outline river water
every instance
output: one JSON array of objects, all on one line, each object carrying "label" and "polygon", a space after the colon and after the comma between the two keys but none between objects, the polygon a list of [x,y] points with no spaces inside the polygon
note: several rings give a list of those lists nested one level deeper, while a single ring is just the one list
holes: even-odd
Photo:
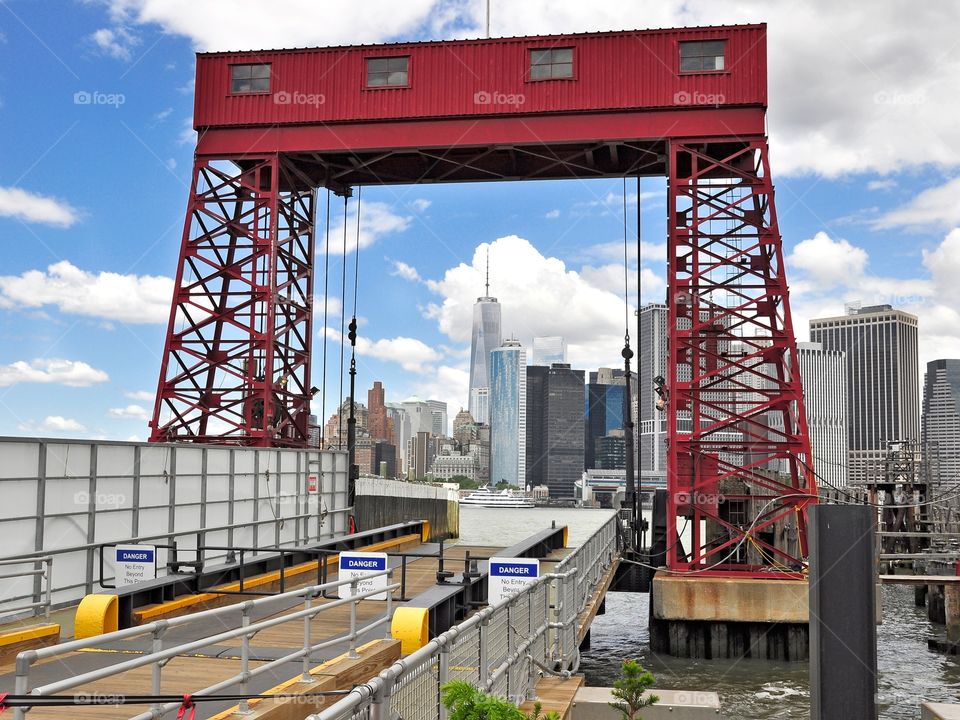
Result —
[{"label": "river water", "polygon": [[[595,618],[591,635],[592,648],[582,656],[581,669],[590,685],[610,685],[618,673],[621,660],[635,658],[655,675],[658,688],[712,691],[720,693],[723,717],[733,720],[809,719],[808,664],[750,660],[730,661],[707,661],[672,658],[650,653],[648,626],[649,598],[648,594],[612,593],[607,595],[606,614]],[[928,622],[925,608],[914,606],[912,587],[886,586],[882,588],[883,622],[878,628],[879,707],[881,720],[914,720],[920,717],[921,701],[960,702],[960,659],[928,651],[927,638],[944,635],[944,627]],[[580,544],[610,516],[612,511],[544,508],[504,510],[460,506],[461,541],[470,544],[508,546],[551,524],[568,525],[570,546]]]}]

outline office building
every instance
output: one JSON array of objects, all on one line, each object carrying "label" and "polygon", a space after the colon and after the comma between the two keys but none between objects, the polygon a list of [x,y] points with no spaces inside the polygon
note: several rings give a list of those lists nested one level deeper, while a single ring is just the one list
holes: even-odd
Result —
[{"label": "office building", "polygon": [[371,437],[380,440],[393,441],[389,433],[387,411],[385,403],[385,393],[381,381],[375,381],[372,388],[368,391],[367,416],[367,427]]},{"label": "office building", "polygon": [[526,475],[526,417],[527,407],[526,384],[526,351],[517,340],[508,340],[490,354],[490,482],[494,484],[504,481],[512,485],[524,486]]},{"label": "office building", "polygon": [[534,337],[533,342],[531,365],[542,366],[549,366],[554,363],[567,363],[567,347],[565,339],[560,336],[549,336],[547,337]]},{"label": "office building", "polygon": [[489,424],[489,389],[491,385],[490,369],[491,353],[501,346],[501,308],[496,298],[491,296],[489,290],[489,254],[488,256],[485,295],[477,299],[473,309],[473,322],[471,340],[471,355],[469,397],[469,411],[478,423]]},{"label": "office building", "polygon": [[927,363],[923,389],[922,439],[924,459],[929,469],[929,480],[935,483],[960,483],[960,359],[938,359]]},{"label": "office building", "polygon": [[637,414],[633,416],[637,427],[640,481],[643,486],[666,487],[667,415],[665,410],[658,407],[661,397],[657,390],[658,386],[657,378],[667,378],[667,305],[655,303],[641,307],[639,314],[639,339],[637,345],[638,381]]},{"label": "office building", "polygon": [[[614,431],[619,431],[623,442],[622,433],[625,427],[626,395],[625,382],[615,384],[605,384],[593,382],[586,385],[585,398],[585,437],[584,441],[585,455],[585,469],[602,467],[595,462],[597,440],[609,435]],[[597,373],[591,373],[591,378],[598,378]],[[619,467],[625,469],[625,455],[624,464]]]},{"label": "office building", "polygon": [[829,491],[830,487],[845,487],[848,483],[847,467],[848,445],[846,357],[842,351],[824,349],[821,343],[801,342],[797,347],[807,420],[813,458],[813,469],[822,480],[819,484]]},{"label": "office building", "polygon": [[436,451],[435,440],[428,431],[418,431],[410,438],[407,448],[407,480],[419,480],[426,477],[435,457]]},{"label": "office building", "polygon": [[435,400],[426,400],[427,404],[430,408],[431,414],[432,433],[436,436],[447,436],[449,432],[448,426],[447,403]]},{"label": "office building", "polygon": [[584,371],[570,369],[570,364],[554,364],[549,367],[531,366],[527,369],[527,485],[531,487],[541,485],[548,487],[550,498],[573,500],[576,496],[576,483],[583,477],[585,436],[584,425]]},{"label": "office building", "polygon": [[897,441],[920,442],[920,419],[917,317],[886,305],[864,307],[848,306],[846,315],[810,320],[811,340],[822,345],[825,351],[841,351],[845,353],[847,384],[847,419],[849,482],[855,484],[862,483],[877,473],[890,444]]}]

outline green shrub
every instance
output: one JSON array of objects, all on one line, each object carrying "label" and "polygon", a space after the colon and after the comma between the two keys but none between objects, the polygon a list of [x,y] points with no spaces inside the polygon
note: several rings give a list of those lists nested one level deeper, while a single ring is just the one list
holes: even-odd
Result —
[{"label": "green shrub", "polygon": [[641,708],[651,706],[659,700],[658,696],[650,694],[643,698],[645,692],[654,684],[655,680],[652,674],[647,671],[635,660],[624,660],[622,667],[622,675],[614,683],[613,696],[619,701],[609,703],[609,705],[620,712],[624,720],[643,720],[638,712]]}]

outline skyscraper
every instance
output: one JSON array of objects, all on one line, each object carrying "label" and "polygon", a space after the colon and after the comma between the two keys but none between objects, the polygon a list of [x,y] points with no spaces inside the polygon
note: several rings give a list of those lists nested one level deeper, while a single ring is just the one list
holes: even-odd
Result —
[{"label": "skyscraper", "polygon": [[849,482],[853,484],[864,482],[884,458],[892,441],[920,441],[918,377],[917,317],[886,305],[864,307],[848,307],[847,315],[810,320],[811,341],[820,343],[827,351],[844,351],[846,356]]},{"label": "skyscraper", "polygon": [[533,347],[531,364],[537,366],[549,366],[554,363],[566,363],[567,347],[565,339],[560,336],[550,336],[546,337],[535,337],[533,340]]},{"label": "skyscraper", "polygon": [[527,408],[526,385],[527,381],[526,364],[526,351],[517,340],[508,340],[490,354],[490,482],[494,484],[505,481],[512,485],[523,486],[526,478],[526,418]]},{"label": "skyscraper", "polygon": [[447,403],[436,400],[426,400],[427,404],[431,410],[432,424],[432,428],[431,432],[436,436],[446,436],[449,434],[447,409]]},{"label": "skyscraper", "polygon": [[[614,431],[623,431],[625,426],[626,394],[625,382],[611,384],[592,381],[586,385],[585,400],[585,414],[584,469],[602,467],[596,464],[596,449],[598,439],[608,436]],[[591,373],[592,380],[597,378],[597,373]],[[626,468],[624,464],[617,469]],[[621,445],[623,440],[621,435]]]},{"label": "skyscraper", "polygon": [[501,308],[496,298],[489,295],[489,254],[488,252],[485,295],[478,298],[474,306],[471,345],[471,358],[469,396],[469,411],[478,423],[489,424],[489,409],[488,394],[491,383],[490,372],[490,353],[501,346]]},{"label": "skyscraper", "polygon": [[528,386],[527,393],[527,466],[526,481],[528,486],[547,485],[551,498],[575,499],[575,483],[582,478],[584,467],[584,371],[571,369],[569,364],[556,363],[549,367],[531,366],[527,369]]},{"label": "skyscraper", "polygon": [[375,381],[372,388],[368,392],[368,421],[367,425],[371,438],[393,442],[388,432],[388,423],[384,389],[381,381]]},{"label": "skyscraper", "polygon": [[640,481],[643,485],[666,486],[666,453],[667,419],[666,412],[657,408],[660,396],[657,392],[656,378],[666,378],[667,348],[667,305],[651,303],[641,308],[639,314],[638,365],[638,415],[634,418],[638,431]]},{"label": "skyscraper", "polygon": [[929,465],[931,482],[954,483],[960,480],[960,359],[938,359],[927,363],[924,380],[922,430],[922,437],[924,457]]},{"label": "skyscraper", "polygon": [[845,487],[848,483],[847,462],[848,450],[847,391],[846,359],[843,351],[825,350],[820,343],[802,342],[798,344],[798,355],[814,469],[818,475],[824,479],[827,486]]}]

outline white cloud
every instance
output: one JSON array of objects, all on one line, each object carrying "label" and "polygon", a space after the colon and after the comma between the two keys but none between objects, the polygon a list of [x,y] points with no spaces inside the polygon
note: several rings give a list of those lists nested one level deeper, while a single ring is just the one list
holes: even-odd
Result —
[{"label": "white cloud", "polygon": [[870,191],[884,191],[893,189],[897,187],[897,181],[891,178],[892,179],[887,179],[871,181],[867,183],[867,189]]},{"label": "white cloud", "polygon": [[140,44],[140,39],[126,28],[121,26],[110,28],[101,28],[91,34],[90,38],[100,51],[104,54],[119,60],[128,61],[132,59],[133,48]]},{"label": "white cloud", "polygon": [[406,337],[398,337],[373,341],[360,335],[357,339],[356,351],[358,355],[370,357],[399,364],[404,370],[417,373],[424,372],[427,368],[429,363],[435,362],[441,359],[441,354],[418,339]]},{"label": "white cloud", "polygon": [[960,224],[960,177],[951,180],[942,185],[927,189],[919,193],[908,203],[882,215],[873,223],[874,227],[880,228],[936,226],[946,228]]},{"label": "white cloud", "polygon": [[411,202],[412,208],[418,212],[423,212],[426,210],[432,205],[432,201],[427,199],[419,198]]},{"label": "white cloud", "polygon": [[486,251],[489,246],[491,266],[495,269],[491,276],[491,292],[498,297],[502,307],[502,329],[505,337],[514,335],[529,347],[534,336],[561,335],[567,339],[569,359],[578,367],[595,367],[617,361],[623,340],[624,306],[622,296],[622,265],[618,270],[619,284],[613,287],[595,286],[596,278],[582,275],[559,259],[545,256],[525,239],[515,236],[508,236],[476,248],[471,262],[447,270],[441,280],[427,280],[427,286],[439,296],[439,301],[428,306],[426,314],[437,321],[440,330],[457,343],[469,343],[472,324],[473,304],[484,284]]},{"label": "white cloud", "polygon": [[[405,231],[409,228],[413,220],[413,216],[397,214],[389,204],[377,201],[362,201],[359,243],[361,249],[368,247],[388,235]],[[357,244],[357,204],[352,202],[347,216],[346,249],[347,254],[353,252]],[[342,216],[331,228],[329,239],[331,253],[342,253],[344,248],[344,224]],[[324,252],[325,245],[321,245],[320,252]]]},{"label": "white cloud", "polygon": [[18,426],[19,430],[32,433],[39,432],[82,432],[86,429],[82,424],[73,419],[56,415],[48,416],[39,423],[32,421],[23,423]]},{"label": "white cloud", "polygon": [[0,365],[0,388],[27,383],[66,385],[72,387],[86,387],[107,381],[109,377],[106,372],[94,368],[84,362],[59,359],[36,359],[29,362],[18,361],[5,365]]},{"label": "white cloud", "polygon": [[560,217],[561,213],[559,209],[554,209],[547,212],[544,216],[547,219],[555,219]]},{"label": "white cloud", "polygon": [[192,116],[184,119],[181,125],[181,129],[177,137],[177,143],[180,145],[192,145],[197,143],[197,134],[193,126],[193,120]]},{"label": "white cloud", "polygon": [[143,407],[135,404],[131,404],[123,407],[109,408],[108,413],[112,418],[131,419],[135,419],[148,420],[150,413]]},{"label": "white cloud", "polygon": [[155,124],[161,123],[167,119],[173,112],[173,107],[169,107],[153,115],[153,120]]},{"label": "white cloud", "polygon": [[78,211],[64,201],[55,198],[34,193],[15,187],[0,187],[0,216],[16,218],[25,222],[46,224],[66,228],[71,226],[79,220]]},{"label": "white cloud", "polygon": [[435,5],[434,0],[408,0],[400,4],[390,0],[366,0],[362,3],[344,4],[338,7],[336,12],[329,12],[312,0],[286,0],[280,13],[275,7],[257,0],[237,0],[228,9],[217,3],[196,2],[192,0],[108,0],[113,20],[127,23],[158,24],[165,33],[188,36],[199,50],[214,51],[367,43],[408,36],[429,20]]},{"label": "white cloud", "polygon": [[787,260],[787,268],[799,268],[819,284],[828,287],[837,285],[862,276],[866,268],[868,257],[867,252],[863,249],[852,245],[845,239],[834,240],[821,230],[812,238],[797,244]]},{"label": "white cloud", "polygon": [[398,276],[406,280],[416,282],[421,279],[418,271],[412,266],[400,261],[392,261],[394,268],[390,275]]},{"label": "white cloud", "polygon": [[[960,25],[960,3],[909,3],[887,0],[868,3],[838,3],[828,0],[793,3],[724,2],[666,3],[656,0],[531,0],[494,3],[492,35],[501,36],[760,22],[768,22],[769,92],[769,123],[776,175],[807,172],[830,176],[869,171],[888,172],[925,165],[952,166],[960,165],[960,93],[954,91],[960,57],[943,49],[954,46],[956,26]],[[483,35],[483,3],[446,0],[375,0],[339,6],[337,13],[327,13],[313,0],[291,0],[277,13],[272,4],[246,0],[227,13],[220,4],[180,0],[109,0],[116,23],[158,24],[164,33],[187,36],[199,50],[235,50],[380,42],[398,38],[417,37],[440,39]]]},{"label": "white cloud", "polygon": [[149,391],[128,391],[124,392],[124,396],[130,399],[143,402],[153,402],[155,398],[154,392]]},{"label": "white cloud", "polygon": [[51,305],[59,308],[62,312],[130,323],[163,323],[168,319],[173,291],[173,280],[169,277],[126,275],[109,272],[91,273],[80,269],[65,260],[49,266],[46,271],[36,270],[28,271],[18,276],[0,276],[0,308],[38,308]]}]

